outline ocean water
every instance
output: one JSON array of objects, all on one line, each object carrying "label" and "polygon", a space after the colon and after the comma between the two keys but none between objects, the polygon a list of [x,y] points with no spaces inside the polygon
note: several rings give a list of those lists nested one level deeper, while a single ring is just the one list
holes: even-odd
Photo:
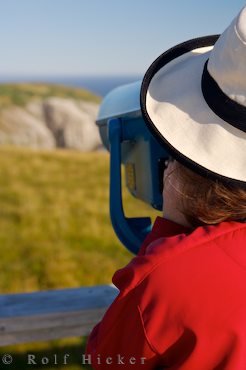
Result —
[{"label": "ocean water", "polygon": [[142,76],[115,76],[113,77],[91,77],[69,78],[65,79],[60,83],[64,83],[66,85],[79,87],[87,89],[98,95],[103,97],[109,92],[116,87],[142,79]]},{"label": "ocean water", "polygon": [[78,87],[87,89],[99,96],[103,97],[114,88],[122,85],[140,80],[144,77],[140,75],[132,76],[133,75],[129,76],[81,76],[73,77],[61,76],[57,77],[51,76],[46,77],[24,76],[16,77],[0,76],[0,83],[9,83],[28,82],[32,82],[53,83],[60,84],[68,86]]}]

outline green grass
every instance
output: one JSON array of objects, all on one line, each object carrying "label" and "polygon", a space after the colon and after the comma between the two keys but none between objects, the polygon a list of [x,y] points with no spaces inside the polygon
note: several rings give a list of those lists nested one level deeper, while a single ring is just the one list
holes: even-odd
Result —
[{"label": "green grass", "polygon": [[17,84],[0,84],[0,108],[3,108],[12,105],[24,106],[32,100],[42,100],[49,97],[54,96],[64,98],[71,98],[76,100],[80,100],[93,102],[100,103],[101,98],[84,89],[77,88],[60,85],[51,84],[33,83],[21,83]]},{"label": "green grass", "polygon": [[[105,153],[82,153],[67,151],[44,152],[13,148],[0,148],[0,251],[1,255],[0,264],[0,289],[2,293],[13,292],[28,292],[37,290],[84,286],[110,283],[114,272],[129,262],[133,255],[121,245],[114,233],[110,221],[108,205],[109,199],[108,191],[109,185],[109,155]],[[81,368],[80,355],[83,351],[82,338],[14,346],[0,349],[0,362],[2,353],[11,353],[19,365],[5,366],[9,369],[26,369],[26,353],[33,353],[40,357],[54,353],[71,353],[72,360],[69,365],[61,367],[56,364],[52,367],[45,365],[46,369],[61,369],[76,370]],[[123,197],[127,216],[150,216],[155,217],[157,213],[141,202],[133,198],[124,187]]]}]

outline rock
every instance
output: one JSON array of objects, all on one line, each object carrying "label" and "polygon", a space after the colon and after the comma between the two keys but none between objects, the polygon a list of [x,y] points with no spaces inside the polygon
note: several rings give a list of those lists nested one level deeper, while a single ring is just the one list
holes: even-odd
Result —
[{"label": "rock", "polygon": [[31,147],[32,148],[37,148],[50,149],[55,147],[55,141],[53,136],[50,130],[37,118],[33,116],[22,108],[14,106],[14,107],[7,108],[1,111],[0,118],[0,144],[5,145],[14,144],[14,145]]},{"label": "rock", "polygon": [[95,150],[101,146],[101,141],[98,129],[95,123],[95,121],[98,109],[98,105],[90,102],[77,102],[76,100],[54,97],[50,98],[47,98],[43,103],[44,118],[47,126],[51,131],[55,138],[57,147],[77,149],[83,151],[90,151]]},{"label": "rock", "polygon": [[30,101],[24,108],[13,106],[6,108],[0,112],[0,144],[10,144],[26,146],[36,148],[45,148],[49,149],[57,147],[74,149],[82,151],[89,151],[101,149],[102,145],[98,128],[95,123],[99,105],[95,103],[64,98],[52,97],[42,100]]},{"label": "rock", "polygon": [[30,102],[26,105],[25,110],[26,110],[30,113],[35,117],[40,120],[41,123],[42,121],[42,124],[46,125],[45,120],[45,118],[43,108],[43,102],[40,100],[35,100]]}]

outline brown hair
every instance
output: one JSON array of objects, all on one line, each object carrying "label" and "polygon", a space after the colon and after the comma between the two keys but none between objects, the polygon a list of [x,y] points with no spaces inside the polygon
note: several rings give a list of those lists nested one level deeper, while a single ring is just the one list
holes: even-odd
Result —
[{"label": "brown hair", "polygon": [[217,180],[212,180],[201,176],[188,169],[179,163],[177,163],[176,170],[181,183],[181,191],[182,195],[181,199],[182,205],[182,212],[190,224],[195,227],[207,224],[216,224],[225,221],[242,221],[246,220],[246,189],[225,185]]}]

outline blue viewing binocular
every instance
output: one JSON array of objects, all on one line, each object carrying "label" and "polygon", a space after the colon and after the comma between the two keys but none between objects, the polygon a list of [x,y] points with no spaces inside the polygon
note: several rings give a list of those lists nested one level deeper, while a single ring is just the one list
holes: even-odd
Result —
[{"label": "blue viewing binocular", "polygon": [[151,220],[149,217],[125,218],[122,202],[121,175],[121,163],[125,168],[126,185],[131,194],[137,198],[149,204],[157,210],[162,210],[162,200],[163,174],[165,163],[169,156],[167,152],[157,141],[151,133],[145,123],[142,117],[139,98],[141,85],[141,80],[137,82],[122,86],[113,90],[106,96],[101,104],[97,120],[102,141],[104,145],[110,152],[110,211],[111,221],[115,231],[120,241],[132,252],[136,254],[143,241],[151,229]]}]

